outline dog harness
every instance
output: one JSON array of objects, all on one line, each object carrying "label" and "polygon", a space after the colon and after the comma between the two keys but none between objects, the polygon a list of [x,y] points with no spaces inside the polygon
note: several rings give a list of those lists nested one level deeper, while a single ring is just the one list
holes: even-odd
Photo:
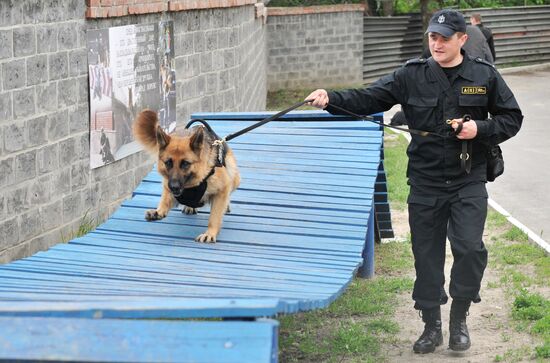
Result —
[{"label": "dog harness", "polygon": [[207,122],[201,119],[193,119],[185,127],[187,130],[194,122],[200,122],[215,139],[213,146],[217,148],[216,154],[217,154],[215,166],[210,171],[207,176],[203,179],[199,185],[189,188],[184,188],[182,194],[174,198],[181,204],[191,208],[201,208],[206,203],[202,200],[207,188],[207,181],[215,172],[216,167],[225,167],[225,158],[227,153],[227,149],[225,141],[220,139]]},{"label": "dog harness", "polygon": [[200,184],[194,187],[188,188],[184,188],[182,194],[174,198],[179,202],[179,203],[188,207],[193,208],[199,208],[206,204],[202,200],[207,188],[207,180],[213,175],[215,171],[215,166],[203,180]]}]

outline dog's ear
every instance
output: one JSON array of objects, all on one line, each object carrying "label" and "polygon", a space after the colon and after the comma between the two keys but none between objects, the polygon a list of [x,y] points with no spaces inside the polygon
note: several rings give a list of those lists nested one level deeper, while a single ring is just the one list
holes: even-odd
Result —
[{"label": "dog's ear", "polygon": [[170,136],[164,132],[160,126],[156,126],[156,137],[159,148],[159,150],[162,150],[166,148],[166,147],[170,142]]},{"label": "dog's ear", "polygon": [[199,127],[195,127],[195,129],[191,137],[190,141],[190,145],[192,150],[195,154],[199,155],[202,148],[205,137],[204,132],[204,127],[200,126]]}]

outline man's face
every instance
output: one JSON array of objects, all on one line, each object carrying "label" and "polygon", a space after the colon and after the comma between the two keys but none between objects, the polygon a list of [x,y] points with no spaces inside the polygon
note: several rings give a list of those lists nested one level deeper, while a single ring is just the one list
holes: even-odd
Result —
[{"label": "man's face", "polygon": [[438,33],[430,32],[428,36],[429,38],[429,48],[433,58],[441,67],[452,67],[461,63],[462,59],[460,51],[467,39],[467,35],[462,33],[456,33],[449,37],[445,37]]}]

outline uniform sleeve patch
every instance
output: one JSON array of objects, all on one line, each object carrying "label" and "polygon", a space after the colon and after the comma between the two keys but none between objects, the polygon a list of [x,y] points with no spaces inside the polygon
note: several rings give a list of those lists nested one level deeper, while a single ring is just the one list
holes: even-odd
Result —
[{"label": "uniform sleeve patch", "polygon": [[461,94],[468,95],[481,95],[479,94],[485,95],[486,93],[486,87],[482,86],[463,86],[461,89]]}]

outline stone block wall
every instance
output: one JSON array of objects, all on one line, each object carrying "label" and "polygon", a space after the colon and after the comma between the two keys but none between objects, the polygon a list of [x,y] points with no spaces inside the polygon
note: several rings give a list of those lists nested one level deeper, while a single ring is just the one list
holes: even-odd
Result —
[{"label": "stone block wall", "polygon": [[178,123],[184,124],[192,112],[227,111],[252,111],[264,109],[266,96],[266,45],[264,21],[255,0],[176,1],[160,0],[61,0],[57,1],[9,0],[0,2],[0,263],[24,257],[71,238],[83,223],[98,224],[108,217],[130,194],[150,170],[154,160],[143,151],[92,171],[89,167],[89,105],[86,30],[115,26],[174,20],[175,37]]},{"label": "stone block wall", "polygon": [[338,86],[362,83],[363,31],[363,21],[364,5],[359,4],[351,5],[344,5],[278,8],[268,7],[268,15],[267,19],[268,31],[267,45],[268,53],[268,90],[274,90],[289,88],[310,88]]}]

